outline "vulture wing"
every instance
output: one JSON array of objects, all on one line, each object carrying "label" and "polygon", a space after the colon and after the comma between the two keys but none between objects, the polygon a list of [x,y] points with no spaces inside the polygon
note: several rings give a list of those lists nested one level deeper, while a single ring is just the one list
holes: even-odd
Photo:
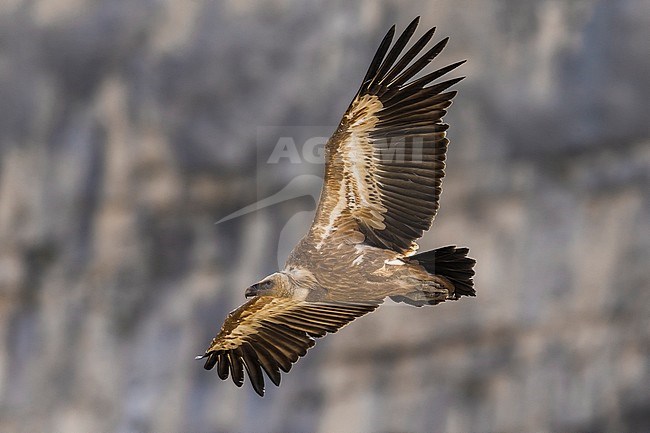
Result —
[{"label": "vulture wing", "polygon": [[326,147],[325,177],[320,201],[311,231],[320,246],[339,234],[377,247],[391,249],[407,255],[417,249],[416,241],[431,225],[438,208],[448,140],[445,136],[448,126],[441,121],[457,92],[446,90],[464,77],[456,78],[435,84],[431,83],[464,63],[458,62],[414,79],[445,47],[448,37],[426,50],[436,28],[428,31],[408,49],[404,51],[418,24],[416,17],[389,50],[394,34],[394,25],[382,41],[358,92]]},{"label": "vulture wing", "polygon": [[314,338],[322,337],[327,333],[334,333],[356,318],[373,311],[379,306],[380,302],[371,303],[308,302],[268,296],[260,296],[252,299],[229,314],[220,331],[211,343],[205,354],[196,358],[206,358],[205,368],[209,370],[216,366],[219,378],[226,380],[229,375],[237,386],[243,385],[245,369],[254,389],[261,397],[264,393],[264,380],[262,370],[277,387],[280,382],[280,371],[289,372],[291,366],[315,344]]}]

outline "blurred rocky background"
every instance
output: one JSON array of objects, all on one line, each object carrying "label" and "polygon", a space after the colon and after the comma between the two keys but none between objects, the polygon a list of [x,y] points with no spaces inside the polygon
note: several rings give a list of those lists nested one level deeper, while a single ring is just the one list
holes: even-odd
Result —
[{"label": "blurred rocky background", "polygon": [[[513,1],[466,0],[362,2],[162,0],[4,0],[0,5],[0,429],[4,432],[545,432],[641,432],[650,430],[650,125],[650,3],[646,0],[545,0]],[[421,309],[391,304],[322,341],[261,400],[247,384],[240,390],[194,361],[218,329],[226,313],[242,302],[244,288],[277,267],[279,233],[294,216],[314,210],[314,200],[306,195],[221,224],[213,222],[283,188],[299,174],[321,175],[321,164],[265,164],[279,137],[297,130],[333,131],[354,93],[382,36],[393,22],[402,30],[417,14],[422,16],[421,27],[438,26],[437,39],[451,35],[451,43],[435,65],[467,58],[459,95],[447,118],[452,143],[441,209],[433,229],[421,242],[423,249],[454,243],[469,246],[476,260],[478,297]]]}]

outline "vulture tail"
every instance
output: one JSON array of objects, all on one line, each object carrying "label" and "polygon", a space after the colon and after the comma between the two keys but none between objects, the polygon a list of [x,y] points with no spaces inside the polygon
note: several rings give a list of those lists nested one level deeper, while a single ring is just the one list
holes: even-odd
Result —
[{"label": "vulture tail", "polygon": [[421,253],[408,257],[409,260],[415,260],[431,274],[442,276],[446,278],[455,286],[456,300],[462,296],[476,296],[473,281],[475,260],[467,256],[469,248],[458,248],[455,246],[447,246],[441,248]]}]

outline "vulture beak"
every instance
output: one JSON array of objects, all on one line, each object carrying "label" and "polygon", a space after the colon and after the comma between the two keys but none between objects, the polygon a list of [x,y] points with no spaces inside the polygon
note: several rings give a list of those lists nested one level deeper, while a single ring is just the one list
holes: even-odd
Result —
[{"label": "vulture beak", "polygon": [[245,294],[245,298],[249,298],[257,296],[261,296],[268,295],[272,289],[272,283],[267,280],[254,284],[246,289]]},{"label": "vulture beak", "polygon": [[245,291],[245,297],[247,298],[251,298],[257,296],[258,292],[258,287],[255,286],[257,285],[255,285],[248,287]]}]

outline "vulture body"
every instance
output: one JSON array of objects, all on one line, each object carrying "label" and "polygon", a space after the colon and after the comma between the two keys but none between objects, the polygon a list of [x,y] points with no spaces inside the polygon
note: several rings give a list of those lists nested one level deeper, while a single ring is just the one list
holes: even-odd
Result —
[{"label": "vulture body", "polygon": [[390,47],[395,31],[394,25],[382,41],[356,95],[326,146],[325,176],[319,204],[310,230],[291,252],[284,269],[249,287],[244,294],[250,300],[228,315],[222,328],[203,355],[206,370],[215,367],[221,380],[230,376],[238,387],[244,383],[244,369],[258,395],[264,395],[264,372],[275,386],[280,384],[280,371],[288,372],[293,364],[315,344],[314,339],[336,331],[356,318],[375,310],[386,298],[416,306],[432,305],[466,296],[474,296],[473,279],[475,261],[467,256],[468,249],[449,246],[418,254],[416,242],[431,225],[438,209],[448,141],[445,134],[448,126],[441,120],[457,92],[447,90],[463,78],[434,82],[462,64],[458,62],[415,78],[445,47],[448,37],[427,49],[435,29],[429,30],[406,50],[418,24],[417,17]]}]

